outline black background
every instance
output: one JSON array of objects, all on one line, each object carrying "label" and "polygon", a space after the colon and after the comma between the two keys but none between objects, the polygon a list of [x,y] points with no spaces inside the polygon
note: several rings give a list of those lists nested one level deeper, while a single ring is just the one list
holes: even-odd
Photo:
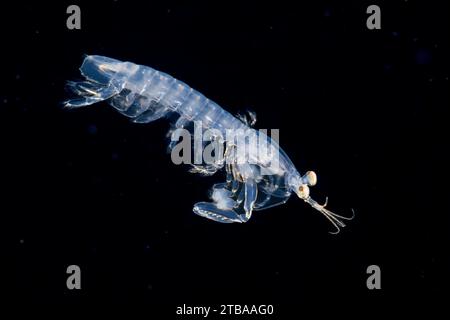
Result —
[{"label": "black background", "polygon": [[[444,2],[417,1],[353,2],[312,1],[298,4],[275,2],[195,4],[121,0],[95,3],[86,1],[1,5],[2,65],[2,87],[0,95],[1,195],[1,224],[7,247],[5,262],[13,267],[5,276],[14,290],[4,290],[14,303],[23,306],[65,306],[73,309],[90,307],[109,312],[123,306],[141,307],[149,315],[161,313],[161,318],[174,318],[177,305],[275,304],[275,318],[301,318],[307,311],[365,315],[378,311],[387,315],[394,306],[400,313],[424,307],[428,312],[439,306],[448,288],[448,173],[448,63],[449,19]],[[301,172],[315,170],[320,180],[311,192],[319,201],[329,195],[329,208],[344,215],[353,207],[358,215],[338,236],[331,236],[328,222],[296,197],[279,207],[256,213],[247,224],[222,225],[192,214],[193,203],[207,199],[207,191],[213,183],[223,181],[223,174],[205,178],[187,173],[187,168],[174,165],[166,152],[168,124],[163,121],[146,125],[132,124],[104,103],[75,111],[62,110],[61,103],[66,97],[64,81],[79,78],[78,68],[84,54],[98,54],[154,67],[186,82],[234,114],[249,107],[258,114],[257,128],[280,128],[280,144]],[[369,291],[366,286],[366,267],[374,263],[382,267],[382,290]],[[66,290],[66,268],[73,263],[82,269],[82,290]],[[382,12],[382,30],[366,29],[366,7],[378,3]],[[81,30],[66,29],[66,7],[72,3],[81,6]]]}]

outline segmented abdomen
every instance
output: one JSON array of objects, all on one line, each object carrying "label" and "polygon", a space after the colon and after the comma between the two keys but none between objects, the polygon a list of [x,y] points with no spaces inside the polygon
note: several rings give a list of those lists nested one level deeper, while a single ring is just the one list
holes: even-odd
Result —
[{"label": "segmented abdomen", "polygon": [[201,121],[204,128],[213,128],[223,131],[227,129],[237,129],[245,126],[244,124],[229,113],[197,91],[180,81],[167,74],[145,66],[140,66],[130,63],[126,63],[125,67],[130,75],[122,84],[122,91],[117,95],[110,99],[110,104],[117,109],[123,114],[133,118],[135,122],[140,122],[144,123],[153,121],[171,112],[177,112],[185,122],[196,121]]}]

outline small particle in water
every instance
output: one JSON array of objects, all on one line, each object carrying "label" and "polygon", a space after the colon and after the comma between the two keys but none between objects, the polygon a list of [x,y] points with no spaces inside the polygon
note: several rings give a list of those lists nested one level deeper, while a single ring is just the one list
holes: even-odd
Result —
[{"label": "small particle in water", "polygon": [[430,51],[426,49],[418,49],[415,56],[416,63],[420,65],[425,65],[430,63],[432,59],[432,56]]},{"label": "small particle in water", "polygon": [[87,129],[88,133],[92,135],[93,135],[97,134],[98,130],[97,126],[93,125],[89,125]]}]

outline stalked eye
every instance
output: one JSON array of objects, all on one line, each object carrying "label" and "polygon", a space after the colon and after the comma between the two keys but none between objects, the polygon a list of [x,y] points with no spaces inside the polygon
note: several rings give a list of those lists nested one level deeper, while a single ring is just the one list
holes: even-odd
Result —
[{"label": "stalked eye", "polygon": [[299,186],[298,193],[299,198],[303,199],[307,199],[308,198],[310,193],[309,188],[307,185],[304,184]]},{"label": "stalked eye", "polygon": [[303,183],[307,184],[308,186],[312,186],[316,185],[317,181],[317,176],[314,171],[308,171],[302,178]]}]

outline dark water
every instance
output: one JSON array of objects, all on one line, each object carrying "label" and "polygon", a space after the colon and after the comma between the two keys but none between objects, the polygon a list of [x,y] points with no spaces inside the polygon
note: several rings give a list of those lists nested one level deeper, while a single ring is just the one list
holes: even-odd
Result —
[{"label": "dark water", "polygon": [[[382,30],[366,29],[367,2],[310,2],[295,6],[289,3],[207,4],[186,4],[119,1],[97,2],[77,1],[81,9],[81,30],[66,29],[66,9],[72,2],[2,4],[1,16],[2,48],[2,86],[0,97],[1,185],[1,223],[7,246],[5,264],[12,267],[3,277],[13,285],[4,289],[10,299],[20,306],[66,306],[69,310],[90,307],[105,311],[133,305],[151,317],[159,313],[159,318],[173,318],[178,305],[275,304],[273,319],[302,318],[306,312],[366,315],[413,311],[420,307],[432,312],[446,297],[448,290],[448,155],[448,11],[444,4],[411,1],[381,2]],[[66,96],[64,81],[77,78],[83,54],[97,54],[146,65],[166,72],[187,83],[234,114],[249,107],[258,114],[257,128],[280,128],[280,144],[300,171],[315,170],[320,180],[311,193],[320,200],[330,196],[329,208],[345,215],[353,207],[357,216],[337,237],[327,233],[331,227],[325,219],[294,196],[283,206],[255,213],[248,224],[220,225],[192,214],[192,204],[206,199],[211,184],[224,180],[221,174],[206,179],[187,173],[186,168],[173,165],[166,151],[168,123],[160,122],[144,125],[132,124],[105,104],[68,112],[59,106]],[[82,271],[82,290],[69,291],[66,287],[66,266],[79,265]],[[367,266],[378,265],[381,269],[381,290],[367,290]]]}]

